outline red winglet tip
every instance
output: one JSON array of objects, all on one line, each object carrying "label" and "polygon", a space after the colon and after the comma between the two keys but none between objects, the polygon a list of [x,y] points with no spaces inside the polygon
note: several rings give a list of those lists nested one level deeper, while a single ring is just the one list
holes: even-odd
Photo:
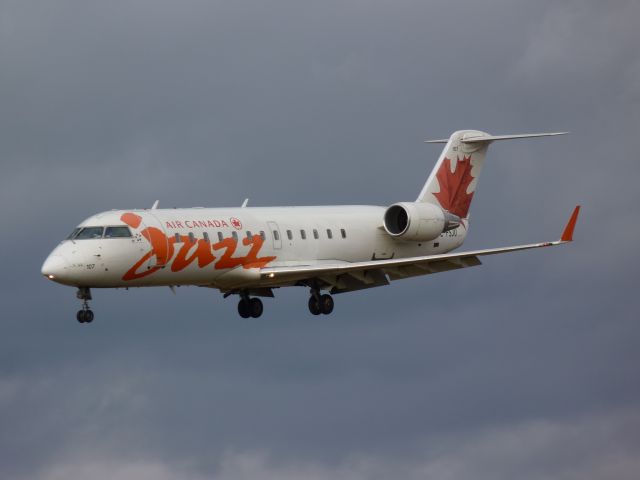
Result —
[{"label": "red winglet tip", "polygon": [[569,242],[573,240],[573,234],[574,230],[578,217],[580,209],[579,205],[575,207],[575,208],[563,232],[561,237],[561,241],[565,242]]}]

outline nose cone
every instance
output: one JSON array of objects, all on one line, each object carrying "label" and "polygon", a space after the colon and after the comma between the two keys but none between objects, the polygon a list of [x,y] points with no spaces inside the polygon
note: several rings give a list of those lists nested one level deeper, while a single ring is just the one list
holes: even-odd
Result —
[{"label": "nose cone", "polygon": [[67,261],[61,256],[56,254],[50,254],[42,266],[41,271],[42,274],[51,280],[58,281],[63,279],[69,265]]}]

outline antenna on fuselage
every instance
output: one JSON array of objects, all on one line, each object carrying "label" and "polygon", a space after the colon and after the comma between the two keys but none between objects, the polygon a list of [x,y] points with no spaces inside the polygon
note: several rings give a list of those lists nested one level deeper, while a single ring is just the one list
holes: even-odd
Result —
[{"label": "antenna on fuselage", "polygon": [[241,208],[245,208],[247,206],[249,199],[250,198],[245,198],[245,199],[242,204],[241,207]]},{"label": "antenna on fuselage", "polygon": [[153,204],[151,208],[152,209],[157,209],[159,204],[159,200],[156,200]]}]

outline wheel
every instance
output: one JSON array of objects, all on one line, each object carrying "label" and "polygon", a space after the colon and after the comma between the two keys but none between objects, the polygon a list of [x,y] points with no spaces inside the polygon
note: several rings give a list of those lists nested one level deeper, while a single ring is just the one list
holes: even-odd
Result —
[{"label": "wheel", "polygon": [[318,315],[321,313],[320,308],[319,302],[317,301],[316,297],[312,296],[309,299],[308,306],[310,313],[314,315]]},{"label": "wheel", "polygon": [[79,310],[77,313],[76,318],[79,323],[85,323],[85,311],[83,310]]},{"label": "wheel", "polygon": [[239,315],[243,318],[250,318],[249,302],[247,302],[243,299],[241,299],[238,304],[238,311]]},{"label": "wheel", "polygon": [[91,311],[93,310],[86,310],[85,313],[85,323],[90,323],[92,322],[94,318],[94,313]]},{"label": "wheel", "polygon": [[322,313],[326,315],[330,314],[333,311],[334,307],[334,302],[332,297],[328,294],[324,294],[320,297],[319,308],[321,312]]},{"label": "wheel", "polygon": [[263,305],[262,301],[258,298],[252,298],[249,302],[249,310],[252,318],[257,318],[261,316],[263,312]]}]

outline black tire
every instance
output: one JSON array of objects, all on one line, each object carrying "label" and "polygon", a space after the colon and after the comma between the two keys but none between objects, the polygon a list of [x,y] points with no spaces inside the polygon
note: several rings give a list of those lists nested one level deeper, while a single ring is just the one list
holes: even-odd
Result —
[{"label": "black tire", "polygon": [[329,315],[327,314],[333,313],[332,312],[334,308],[334,302],[332,297],[328,294],[324,294],[320,297],[319,308],[322,314]]},{"label": "black tire", "polygon": [[312,296],[309,299],[308,306],[310,313],[314,315],[318,315],[321,313],[320,308],[319,302],[317,301],[316,297]]},{"label": "black tire", "polygon": [[238,304],[238,311],[239,315],[243,318],[249,318],[250,316],[249,302],[243,301],[245,300],[241,299]]},{"label": "black tire", "polygon": [[92,322],[94,318],[94,313],[91,311],[93,310],[86,310],[85,313],[85,323],[90,323]]},{"label": "black tire", "polygon": [[85,323],[85,311],[83,310],[79,310],[77,313],[76,318],[79,323]]},{"label": "black tire", "polygon": [[258,298],[252,298],[249,302],[249,310],[252,318],[257,318],[261,316],[263,312],[263,305],[262,301]]}]

